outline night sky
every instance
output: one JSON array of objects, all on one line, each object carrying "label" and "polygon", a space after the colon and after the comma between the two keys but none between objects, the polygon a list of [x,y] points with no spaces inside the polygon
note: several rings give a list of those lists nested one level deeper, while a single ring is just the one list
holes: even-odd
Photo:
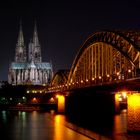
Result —
[{"label": "night sky", "polygon": [[54,73],[55,72],[60,69],[70,69],[77,52],[80,47],[89,36],[95,32],[106,29],[140,29],[140,5],[138,1],[130,0],[97,0],[87,1],[89,0],[81,1],[76,0],[74,1],[66,1],[57,0],[59,1],[43,0],[26,0],[23,1],[19,0],[4,0],[4,2],[0,4],[0,80],[7,80],[8,68],[11,62],[14,61],[15,50],[19,28],[19,23],[22,18],[22,23],[23,31],[26,47],[33,35],[34,21],[36,20],[37,24],[38,32],[39,39],[42,50],[42,57],[44,62],[52,61]]}]

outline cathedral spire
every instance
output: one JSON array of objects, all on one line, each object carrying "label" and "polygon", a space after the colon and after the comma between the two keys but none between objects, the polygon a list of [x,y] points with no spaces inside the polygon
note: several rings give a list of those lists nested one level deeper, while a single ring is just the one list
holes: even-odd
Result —
[{"label": "cathedral spire", "polygon": [[41,52],[41,48],[39,42],[37,30],[36,21],[35,23],[33,35],[33,39],[32,42],[29,43],[28,54],[29,58],[28,56],[30,62],[32,60],[36,63],[41,62],[42,61]]},{"label": "cathedral spire", "polygon": [[26,49],[24,43],[24,41],[22,29],[22,24],[20,19],[20,27],[19,31],[18,38],[16,46],[15,59],[16,62],[25,62],[26,60]]},{"label": "cathedral spire", "polygon": [[18,36],[17,45],[17,46],[22,47],[24,47],[24,41],[22,27],[22,23],[20,19],[20,28]]},{"label": "cathedral spire", "polygon": [[33,37],[33,42],[35,46],[40,46],[39,43],[38,35],[37,31],[37,27],[36,22],[35,20],[34,30]]}]

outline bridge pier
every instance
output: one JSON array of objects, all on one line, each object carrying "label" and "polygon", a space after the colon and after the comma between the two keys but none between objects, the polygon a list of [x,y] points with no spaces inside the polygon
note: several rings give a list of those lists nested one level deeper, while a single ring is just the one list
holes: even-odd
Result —
[{"label": "bridge pier", "polygon": [[100,129],[104,127],[104,129],[108,128],[109,126],[110,128],[112,127],[113,119],[114,114],[116,113],[115,108],[115,94],[108,94],[106,91],[106,93],[94,91],[95,90],[87,90],[81,89],[81,90],[70,93],[69,96],[66,96],[66,101],[65,112],[66,116],[70,119],[70,121],[74,122],[74,123],[89,127],[93,128],[94,129]]},{"label": "bridge pier", "polygon": [[58,108],[57,106],[57,112],[60,113],[65,113],[65,96],[63,95],[58,95],[60,94],[56,95],[57,100],[57,104]]},{"label": "bridge pier", "polygon": [[129,93],[128,94],[128,101],[127,99],[128,108],[127,113],[128,111],[127,118],[127,128],[128,132],[137,133],[137,132],[140,133],[140,93],[136,92],[131,92]]},{"label": "bridge pier", "polygon": [[116,114],[119,114],[120,112],[120,108],[119,95],[117,92],[115,95],[115,110]]}]

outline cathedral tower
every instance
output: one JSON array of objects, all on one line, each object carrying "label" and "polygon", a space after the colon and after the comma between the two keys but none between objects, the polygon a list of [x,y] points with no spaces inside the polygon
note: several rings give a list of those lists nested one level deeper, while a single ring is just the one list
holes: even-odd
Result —
[{"label": "cathedral tower", "polygon": [[26,62],[26,58],[27,60],[26,55],[26,49],[24,43],[24,39],[22,29],[22,25],[20,21],[20,28],[18,36],[17,45],[16,43],[15,57],[15,62]]},{"label": "cathedral tower", "polygon": [[42,62],[41,52],[41,48],[39,42],[38,36],[36,23],[35,23],[33,35],[33,37],[29,44],[28,58],[30,62],[33,61],[36,63],[38,63]]},{"label": "cathedral tower", "polygon": [[34,28],[33,37],[28,46],[28,60],[26,54],[26,49],[24,43],[24,39],[23,37],[22,26],[20,22],[20,28],[17,42],[16,47],[15,61],[11,63],[10,68],[9,66],[8,80],[9,84],[20,85],[24,85],[29,84],[36,85],[49,84],[51,77],[52,79],[53,74],[52,67],[51,63],[46,62],[42,62],[41,52],[41,48],[39,42],[38,36],[36,22]]}]

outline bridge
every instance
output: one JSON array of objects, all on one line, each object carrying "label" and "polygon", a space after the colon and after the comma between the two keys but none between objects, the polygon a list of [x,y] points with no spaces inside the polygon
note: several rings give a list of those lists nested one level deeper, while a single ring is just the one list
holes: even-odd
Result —
[{"label": "bridge", "polygon": [[[70,71],[58,71],[54,76],[52,80],[49,88],[49,92],[58,94],[65,95],[66,99],[66,111],[69,115],[72,114],[80,118],[83,112],[91,112],[88,108],[92,107],[94,111],[94,118],[98,113],[97,117],[101,116],[105,116],[105,114],[109,114],[114,110],[117,112],[119,110],[121,101],[125,101],[127,105],[128,117],[128,131],[139,131],[140,121],[139,117],[140,115],[140,93],[139,95],[140,87],[140,32],[134,31],[122,31],[118,30],[112,31],[107,30],[103,31],[96,32],[89,37],[83,44],[80,48],[74,60]],[[110,117],[107,115],[106,119]]]},{"label": "bridge", "polygon": [[[132,81],[139,78],[140,74],[140,32],[130,31],[99,31],[101,32],[97,32],[92,35],[84,42],[76,56],[73,63],[68,76],[66,77],[64,73],[57,73],[52,80],[50,90],[59,90],[70,89],[88,87],[109,83],[109,84],[124,81]],[[60,78],[58,81],[58,77],[64,79],[63,82],[60,82]]]}]

